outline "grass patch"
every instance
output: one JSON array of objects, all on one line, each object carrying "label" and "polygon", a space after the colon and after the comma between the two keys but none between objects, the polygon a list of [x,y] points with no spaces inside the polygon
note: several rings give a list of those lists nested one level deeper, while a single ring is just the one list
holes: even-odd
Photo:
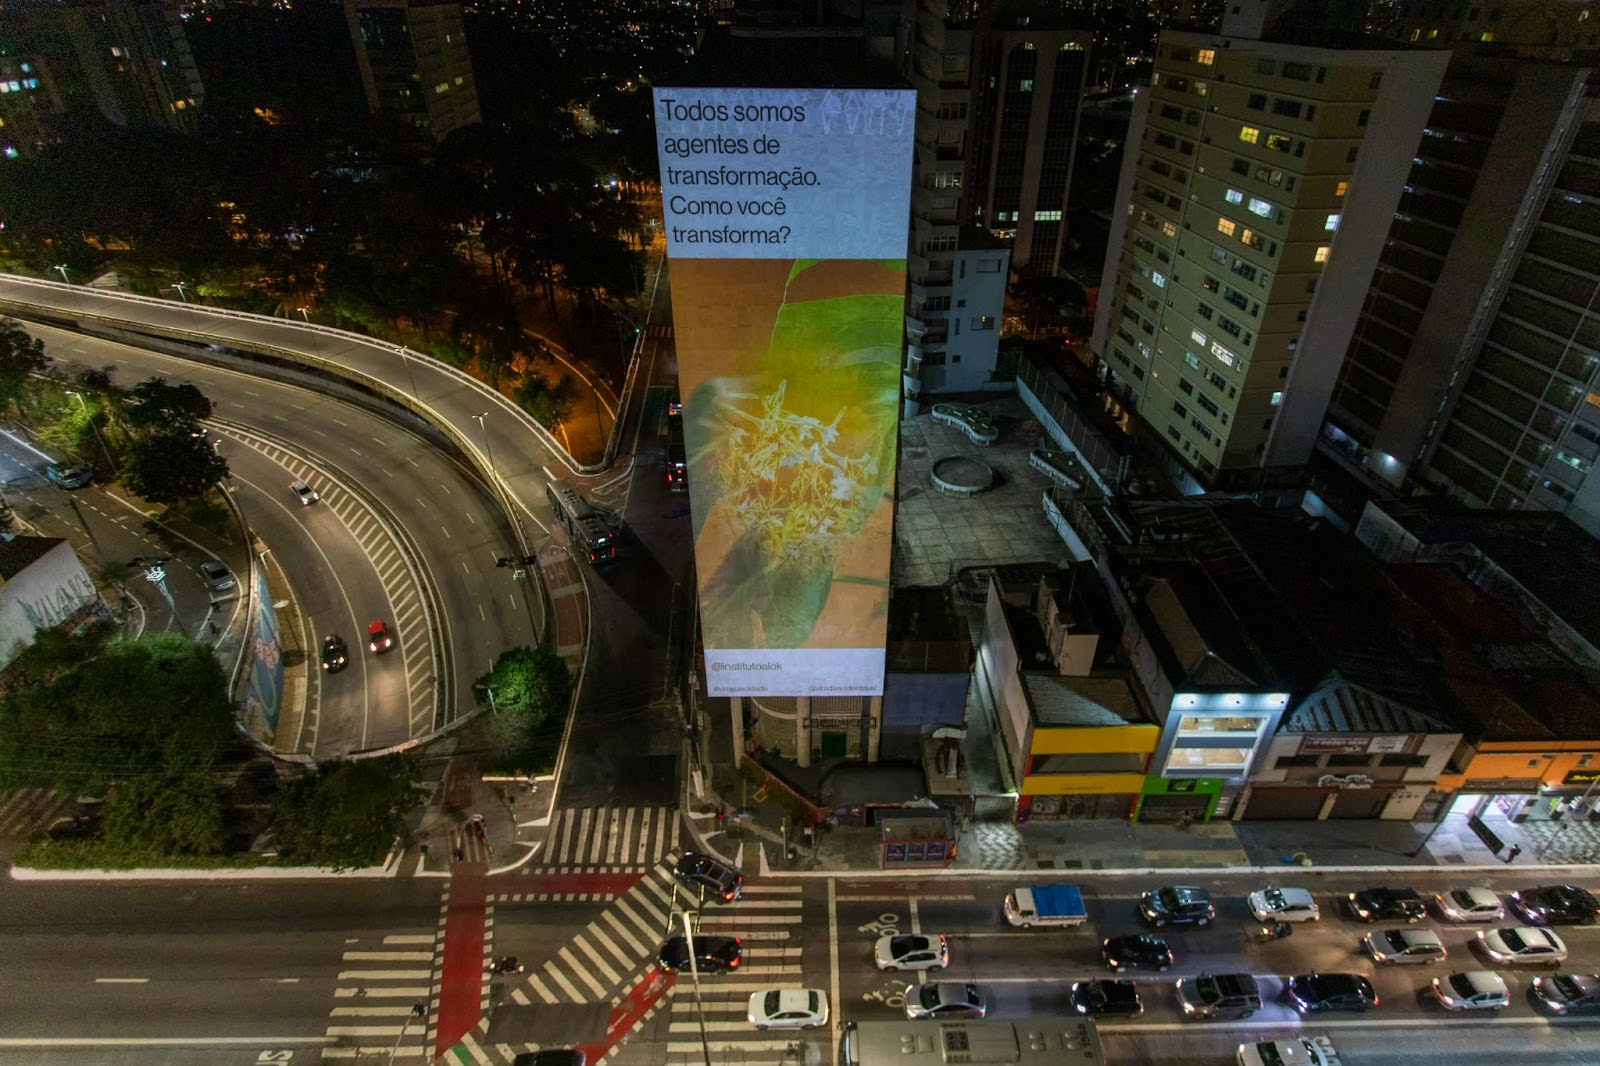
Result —
[{"label": "grass patch", "polygon": [[230,853],[204,856],[163,854],[153,849],[118,847],[96,839],[62,841],[42,839],[25,844],[15,855],[15,866],[26,868],[58,870],[77,869],[99,869],[126,870],[146,868],[199,869],[257,868],[273,865],[272,861],[252,853]]}]

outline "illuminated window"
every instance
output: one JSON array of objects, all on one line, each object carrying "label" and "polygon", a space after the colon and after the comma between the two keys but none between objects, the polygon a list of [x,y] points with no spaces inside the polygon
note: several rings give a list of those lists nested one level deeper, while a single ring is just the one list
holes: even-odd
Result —
[{"label": "illuminated window", "polygon": [[1236,230],[1236,224],[1231,220],[1224,218],[1219,218],[1217,227],[1219,231],[1226,235],[1233,236]]},{"label": "illuminated window", "polygon": [[[1207,335],[1198,329],[1192,329],[1191,334],[1191,339],[1199,346],[1203,348],[1207,345],[1208,341]],[[1197,362],[1195,365],[1198,366]]]},{"label": "illuminated window", "polygon": [[1329,214],[1325,220],[1324,227],[1326,231],[1336,231],[1340,222],[1341,214]]},{"label": "illuminated window", "polygon": [[1347,191],[1348,181],[1341,181],[1336,185],[1335,195],[1338,197],[1344,197]]},{"label": "illuminated window", "polygon": [[1059,210],[1050,210],[1048,211],[1036,211],[1034,215],[1034,221],[1060,221],[1063,213]]},{"label": "illuminated window", "polygon": [[1175,224],[1169,221],[1164,221],[1161,228],[1164,235],[1168,237],[1175,237],[1176,229]]},{"label": "illuminated window", "polygon": [[1270,219],[1274,217],[1274,208],[1269,202],[1256,198],[1251,198],[1248,205],[1248,210],[1258,216]]},{"label": "illuminated window", "polygon": [[1324,263],[1328,260],[1329,250],[1329,246],[1319,246],[1315,252],[1314,261],[1318,263]]},{"label": "illuminated window", "polygon": [[1202,65],[1214,65],[1215,53],[1213,49],[1202,49],[1198,51],[1197,62]]},{"label": "illuminated window", "polygon": [[[1198,359],[1193,353],[1185,352],[1184,359],[1185,363],[1192,369],[1198,370],[1201,367]],[[1204,344],[1204,335],[1196,331],[1191,335],[1198,339],[1201,344]]]},{"label": "illuminated window", "polygon": [[1280,152],[1289,152],[1292,146],[1292,139],[1286,135],[1278,134],[1269,134],[1266,139],[1265,145],[1268,149]]},{"label": "illuminated window", "polygon": [[1158,287],[1165,287],[1167,279],[1164,275],[1158,272],[1153,272],[1151,276],[1152,282]]},{"label": "illuminated window", "polygon": [[1239,136],[1240,140],[1246,143],[1256,144],[1259,140],[1260,132],[1258,128],[1248,127],[1242,127]]},{"label": "illuminated window", "polygon": [[1237,205],[1242,203],[1244,198],[1241,191],[1230,188],[1226,190],[1225,198],[1228,203]]},{"label": "illuminated window", "polygon": [[1270,404],[1273,406],[1277,406],[1281,405],[1283,394],[1281,391],[1276,391],[1271,394]]}]

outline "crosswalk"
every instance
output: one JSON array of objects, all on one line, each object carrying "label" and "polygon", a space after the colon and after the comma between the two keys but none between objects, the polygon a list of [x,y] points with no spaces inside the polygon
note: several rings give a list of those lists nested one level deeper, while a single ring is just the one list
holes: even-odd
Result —
[{"label": "crosswalk", "polygon": [[546,846],[534,860],[537,866],[563,868],[647,870],[679,846],[680,823],[675,809],[668,807],[603,807],[565,810],[558,815]]},{"label": "crosswalk", "polygon": [[[707,1038],[714,1061],[725,1063],[778,1063],[797,1035],[782,1030],[761,1032],[749,1025],[746,1014],[750,994],[768,989],[805,986],[802,949],[795,934],[802,921],[801,884],[757,884],[745,886],[745,898],[729,907],[703,913],[700,931],[708,934],[735,935],[742,940],[743,961],[736,972],[701,977],[700,988]],[[665,1043],[666,1063],[702,1063],[704,1059],[693,987],[689,979],[682,976],[669,993],[670,1000]]]},{"label": "crosswalk", "polygon": [[0,794],[0,839],[25,840],[46,829],[58,818],[72,815],[77,806],[73,797],[57,790],[44,788],[23,788]]},{"label": "crosswalk", "polygon": [[428,1059],[428,1006],[436,996],[440,933],[427,932],[386,935],[379,947],[344,950],[325,1035],[334,1041],[320,1052],[324,1060],[347,1059],[392,1055],[394,1059]]}]

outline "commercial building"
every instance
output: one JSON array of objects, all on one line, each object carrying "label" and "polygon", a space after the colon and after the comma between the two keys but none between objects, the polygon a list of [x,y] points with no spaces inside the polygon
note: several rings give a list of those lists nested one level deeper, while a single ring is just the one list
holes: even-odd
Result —
[{"label": "commercial building", "polygon": [[34,640],[38,630],[109,616],[93,583],[82,566],[69,542],[57,537],[15,536],[0,541],[0,670],[12,663]]},{"label": "commercial building", "polygon": [[1263,35],[1261,4],[1248,8],[1224,23],[1224,35],[1163,32],[1149,90],[1139,94],[1132,118],[1091,349],[1107,365],[1109,381],[1167,448],[1171,476],[1188,490],[1297,482],[1310,459],[1357,317],[1449,54],[1342,42],[1325,31],[1309,42],[1287,32],[1281,39]]},{"label": "commercial building", "polygon": [[433,141],[443,141],[452,131],[482,121],[459,3],[428,0],[345,0],[345,12],[369,109],[374,116],[385,116],[412,127]]},{"label": "commercial building", "polygon": [[1012,240],[1011,263],[1017,271],[1048,278],[1057,272],[1066,234],[1067,200],[1074,165],[1081,105],[1088,73],[1093,33],[1056,26],[1038,15],[996,11],[981,21],[975,44],[978,52],[971,127],[972,141],[970,177],[963,192],[966,216],[995,234]]}]

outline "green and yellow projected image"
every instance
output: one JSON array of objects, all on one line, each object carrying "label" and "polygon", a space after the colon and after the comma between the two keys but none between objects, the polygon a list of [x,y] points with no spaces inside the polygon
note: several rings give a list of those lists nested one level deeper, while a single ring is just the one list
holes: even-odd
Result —
[{"label": "green and yellow projected image", "polygon": [[678,260],[673,261],[672,278],[705,647],[726,649],[877,648],[884,646],[888,594],[905,276],[905,260]]}]

